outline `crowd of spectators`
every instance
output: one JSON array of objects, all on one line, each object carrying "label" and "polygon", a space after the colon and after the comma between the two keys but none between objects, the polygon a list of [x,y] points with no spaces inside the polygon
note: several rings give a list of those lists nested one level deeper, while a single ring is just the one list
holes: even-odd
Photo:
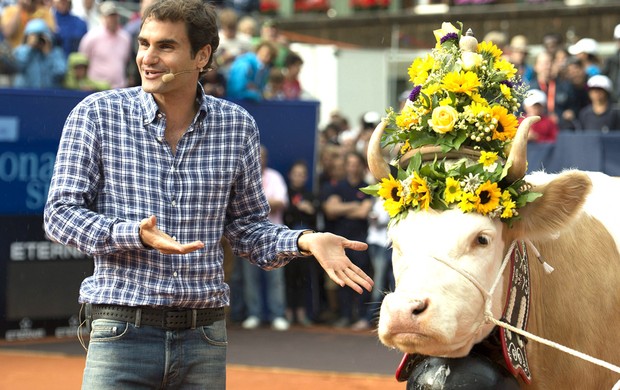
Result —
[{"label": "crowd of spectators", "polygon": [[[373,294],[356,295],[330,281],[311,259],[291,263],[281,274],[271,273],[267,277],[241,265],[248,263],[235,258],[229,281],[232,287],[231,320],[248,329],[256,328],[264,321],[269,321],[276,330],[287,330],[290,323],[296,322],[304,326],[319,323],[362,330],[373,326],[384,291],[392,289],[394,283],[386,229],[388,217],[378,201],[362,193],[359,188],[373,182],[366,168],[365,154],[369,137],[381,118],[377,111],[362,113],[358,124],[351,126],[347,118],[335,111],[326,125],[320,130],[318,148],[320,158],[315,173],[318,184],[314,189],[309,180],[311,173],[307,162],[299,161],[292,165],[288,174],[277,173],[265,166],[267,189],[276,220],[296,229],[303,228],[336,233],[348,238],[370,242],[370,251],[348,253],[355,263],[376,279]],[[140,85],[140,77],[135,63],[141,11],[155,0],[142,0],[138,11],[129,17],[123,16],[118,4],[110,1],[79,0],[0,0],[0,86],[26,88],[62,88],[91,91]],[[616,54],[601,59],[596,40],[585,37],[571,44],[565,44],[560,34],[547,34],[541,39],[542,50],[530,59],[531,45],[523,34],[508,38],[503,33],[491,32],[483,39],[493,41],[516,67],[531,90],[523,104],[523,116],[536,115],[543,117],[531,130],[531,142],[554,142],[560,131],[590,130],[611,131],[620,129],[620,111],[617,106],[620,93],[620,24],[615,28],[613,38],[618,44]],[[236,100],[294,100],[306,98],[298,77],[304,62],[301,56],[291,51],[285,38],[270,20],[261,24],[252,16],[231,8],[220,7],[219,12],[220,46],[215,55],[214,67],[200,79],[206,94]]]},{"label": "crowd of spectators", "polygon": [[[121,2],[89,0],[0,0],[0,87],[31,88],[61,88],[91,91],[140,85],[140,76],[134,60],[138,49],[137,39],[141,22],[141,12],[154,0],[141,0],[137,11],[131,13]],[[305,94],[297,78],[303,62],[300,56],[289,50],[288,43],[271,20],[267,20],[260,25],[255,17],[226,6],[229,2],[218,2],[220,45],[215,55],[215,66],[200,80],[208,94],[229,99],[272,100],[298,100]]]}]

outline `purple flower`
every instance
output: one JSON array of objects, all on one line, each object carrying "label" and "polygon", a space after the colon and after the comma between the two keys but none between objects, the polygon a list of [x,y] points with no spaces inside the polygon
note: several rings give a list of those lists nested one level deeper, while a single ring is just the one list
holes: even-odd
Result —
[{"label": "purple flower", "polygon": [[500,83],[505,85],[510,88],[513,88],[514,87],[514,83],[508,80],[504,80],[500,82]]},{"label": "purple flower", "polygon": [[442,44],[450,40],[458,40],[458,34],[453,32],[447,34],[440,39],[440,44]]},{"label": "purple flower", "polygon": [[421,85],[418,85],[413,88],[408,97],[409,100],[413,102],[417,99],[421,90]]}]

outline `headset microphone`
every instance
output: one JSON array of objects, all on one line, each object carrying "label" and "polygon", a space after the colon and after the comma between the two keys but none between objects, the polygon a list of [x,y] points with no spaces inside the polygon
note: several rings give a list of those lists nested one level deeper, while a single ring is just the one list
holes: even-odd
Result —
[{"label": "headset microphone", "polygon": [[186,70],[175,73],[168,73],[162,76],[162,80],[164,83],[168,83],[173,81],[177,75],[185,73],[188,73],[196,71],[196,69],[192,70]]}]

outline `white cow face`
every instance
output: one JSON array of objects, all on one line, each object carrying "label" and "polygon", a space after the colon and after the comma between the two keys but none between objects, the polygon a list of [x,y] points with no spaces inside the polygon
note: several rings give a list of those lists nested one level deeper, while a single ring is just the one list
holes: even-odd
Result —
[{"label": "white cow face", "polygon": [[[474,344],[481,341],[490,333],[492,326],[484,323],[484,311],[485,299],[478,287],[455,268],[465,271],[478,281],[486,291],[490,290],[500,270],[505,244],[502,235],[503,224],[499,221],[474,213],[465,214],[458,210],[451,210],[440,212],[432,211],[410,212],[406,218],[390,229],[390,235],[393,245],[393,266],[397,289],[385,297],[381,309],[378,331],[380,339],[386,346],[396,348],[407,353],[417,353],[436,356],[459,357],[467,355]],[[502,281],[492,297],[492,312],[498,319],[504,299],[504,289]]]}]

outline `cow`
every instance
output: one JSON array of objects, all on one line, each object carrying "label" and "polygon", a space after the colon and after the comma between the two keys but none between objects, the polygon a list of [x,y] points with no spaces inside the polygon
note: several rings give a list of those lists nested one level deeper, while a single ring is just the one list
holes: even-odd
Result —
[{"label": "cow", "polygon": [[[496,326],[485,319],[485,291],[490,291],[497,278],[497,287],[488,299],[493,318],[500,320],[508,292],[509,266],[501,273],[501,264],[513,242],[523,240],[555,268],[550,274],[536,260],[530,261],[531,304],[527,332],[597,358],[616,366],[620,364],[620,253],[620,209],[619,204],[620,180],[600,173],[569,170],[556,174],[536,172],[526,176],[527,133],[534,120],[525,119],[518,128],[508,159],[511,163],[509,175],[513,178],[524,177],[534,191],[544,194],[519,210],[520,218],[510,226],[496,219],[476,213],[464,213],[457,208],[440,211],[432,209],[411,212],[390,226],[389,233],[393,249],[392,261],[396,284],[394,290],[385,296],[380,310],[378,335],[383,345],[408,353],[450,358],[467,356],[475,345],[487,338]],[[524,389],[610,389],[620,378],[618,373],[538,342],[528,341],[526,347],[531,373],[531,383],[519,378]],[[387,176],[390,168],[382,156],[380,140],[386,124],[381,122],[371,137],[368,153],[369,168],[377,180]],[[430,158],[443,158],[437,153]]]}]

